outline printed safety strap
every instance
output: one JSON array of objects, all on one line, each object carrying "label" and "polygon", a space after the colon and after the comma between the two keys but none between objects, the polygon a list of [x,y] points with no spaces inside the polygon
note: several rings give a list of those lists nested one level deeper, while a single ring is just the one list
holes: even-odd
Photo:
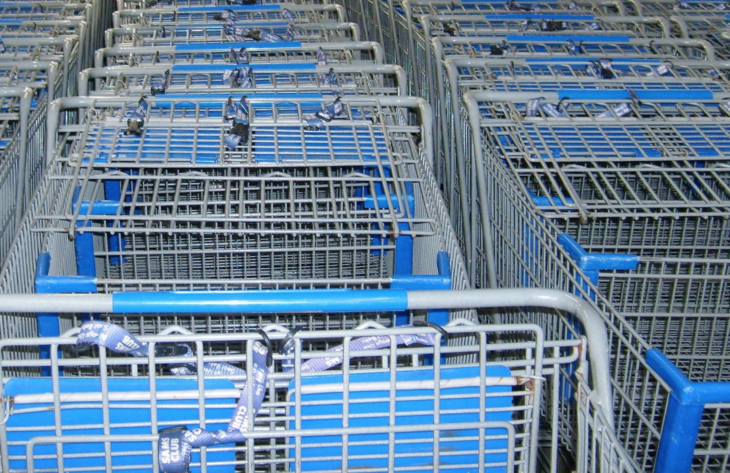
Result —
[{"label": "printed safety strap", "polygon": [[[245,441],[250,418],[255,418],[265,396],[268,371],[272,358],[268,337],[264,331],[258,331],[266,343],[255,341],[253,345],[253,376],[249,377],[253,384],[253,412],[248,411],[248,392],[247,385],[243,387],[231,421],[225,430],[210,431],[199,428],[189,430],[183,426],[166,429],[159,431],[158,452],[159,465],[161,473],[188,473],[192,449],[224,443],[240,443]],[[150,348],[121,327],[106,322],[90,321],[81,326],[76,345],[80,347],[95,345],[104,347],[117,353],[147,358]],[[391,336],[372,335],[352,340],[349,345],[350,351],[354,352],[387,348],[391,346]],[[342,364],[343,355],[323,358],[312,358],[301,365],[301,373],[321,372]],[[203,363],[204,376],[244,376],[245,371],[228,363]],[[435,346],[437,337],[432,333],[418,334],[400,334],[395,336],[396,345],[414,345]],[[292,355],[297,345],[292,331],[287,338],[283,340],[280,352],[287,356],[281,366],[285,372],[291,372],[294,368]],[[161,352],[156,348],[155,353],[161,356],[194,356],[189,346],[181,344],[163,348]],[[195,373],[195,364],[191,363],[180,367],[171,368],[174,375],[189,375]],[[441,333],[443,342],[449,337],[443,328],[427,322],[416,322],[412,326],[429,326]],[[334,354],[343,352],[345,345],[339,345],[327,351]]]},{"label": "printed safety strap", "polygon": [[[244,386],[230,422],[225,430],[210,431],[199,428],[189,430],[183,426],[160,430],[158,443],[159,451],[158,458],[161,473],[186,473],[189,469],[191,449],[223,443],[236,443],[245,441],[250,417],[255,417],[264,399],[268,373],[267,362],[269,351],[268,347],[258,341],[253,343],[253,375],[249,377],[253,384],[253,412],[248,411],[248,388]],[[118,353],[141,357],[146,357],[149,353],[149,346],[141,342],[124,329],[112,324],[101,322],[87,322],[82,325],[77,341],[77,346],[99,345]],[[241,376],[246,374],[244,370],[225,363],[203,363],[204,376]],[[187,345],[178,345],[172,348],[172,353],[162,353],[163,356],[194,356]],[[195,373],[195,364],[172,368],[173,374],[186,375]]]}]

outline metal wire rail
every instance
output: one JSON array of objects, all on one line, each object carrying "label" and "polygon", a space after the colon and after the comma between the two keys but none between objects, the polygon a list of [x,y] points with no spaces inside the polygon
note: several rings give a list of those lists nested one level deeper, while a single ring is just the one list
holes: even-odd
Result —
[{"label": "metal wire rail", "polygon": [[368,42],[340,42],[306,43],[293,42],[273,43],[241,42],[243,43],[222,43],[178,45],[171,47],[122,47],[104,48],[97,51],[95,57],[95,68],[118,65],[135,66],[165,64],[226,64],[235,63],[235,57],[242,47],[248,52],[250,63],[280,63],[284,62],[297,63],[318,63],[318,49],[324,52],[328,64],[384,64],[384,55],[382,47],[376,43]]},{"label": "metal wire rail", "polygon": [[[282,63],[278,65],[268,63],[265,68],[258,65],[201,65],[146,66],[135,68],[117,66],[83,71],[79,79],[79,95],[110,96],[144,96],[163,87],[166,93],[250,93],[275,92],[280,93],[311,92],[329,95],[405,95],[407,80],[405,72],[400,66],[382,65],[327,65]],[[239,69],[244,69],[243,77],[237,76]]]},{"label": "metal wire rail", "polygon": [[324,5],[273,4],[269,5],[257,5],[214,7],[189,7],[127,10],[115,11],[113,21],[114,28],[119,28],[130,25],[147,26],[180,26],[185,24],[192,25],[221,24],[221,14],[235,15],[232,19],[235,23],[253,27],[257,25],[267,26],[272,23],[322,23],[327,22],[342,23],[347,22],[344,7],[336,4]]},{"label": "metal wire rail", "polygon": [[[106,30],[105,41],[106,47],[121,46],[173,46],[177,44],[206,43],[219,43],[233,40],[238,41],[237,36],[228,34],[224,28],[219,25],[192,25],[176,27],[126,27]],[[300,42],[323,42],[332,41],[337,42],[350,41],[357,42],[361,40],[360,29],[356,23],[338,23],[316,24],[300,24],[292,28],[287,24],[275,26],[268,29],[272,33]]]},{"label": "metal wire rail", "polygon": [[[249,394],[241,401],[252,413],[241,433],[250,437],[246,448],[212,447],[194,453],[193,464],[217,461],[229,465],[293,467],[292,457],[302,471],[322,468],[322,462],[343,468],[342,457],[352,467],[366,460],[416,466],[428,461],[429,469],[474,463],[511,471],[530,471],[538,467],[538,431],[552,434],[540,443],[546,448],[541,467],[557,472],[558,449],[570,445],[583,465],[595,462],[604,454],[613,459],[600,462],[615,471],[633,471],[630,461],[610,437],[613,415],[610,409],[605,330],[597,314],[587,304],[574,297],[551,291],[435,292],[373,291],[345,293],[335,305],[330,298],[327,311],[385,312],[398,310],[494,308],[493,312],[513,313],[510,307],[527,306],[552,326],[546,334],[539,326],[519,323],[476,325],[460,319],[438,331],[430,327],[377,328],[370,324],[357,330],[290,333],[285,327],[266,327],[267,338],[257,334],[194,335],[174,328],[161,334],[138,338],[150,347],[145,358],[117,356],[101,346],[82,360],[69,353],[77,339],[74,332],[63,338],[3,339],[3,396],[13,396],[12,410],[4,406],[7,421],[0,426],[4,471],[19,468],[45,467],[50,460],[65,471],[74,471],[76,461],[63,444],[81,442],[81,436],[66,436],[76,421],[65,415],[63,425],[53,420],[34,432],[35,440],[20,440],[15,433],[36,402],[51,401],[58,412],[66,412],[76,399],[67,397],[66,383],[96,382],[96,388],[82,389],[89,409],[106,411],[108,421],[90,424],[89,412],[84,414],[86,425],[105,434],[106,447],[87,452],[101,467],[119,464],[115,443],[131,441],[129,436],[118,436],[116,384],[130,383],[119,376],[136,375],[147,387],[123,389],[133,398],[149,402],[155,415],[139,425],[133,441],[158,442],[157,431],[175,422],[215,429],[230,416],[239,393]],[[265,303],[268,311],[305,309],[321,297],[318,292],[297,291],[297,297],[282,301],[251,293],[226,299],[224,311],[259,312],[257,300]],[[105,296],[69,296],[59,308],[64,311],[127,312],[122,299],[134,300],[144,296],[129,293]],[[320,393],[341,392],[343,399],[333,403],[349,410],[349,424],[339,423],[339,430],[325,431],[330,421],[320,419],[314,432],[309,425],[318,415],[317,404],[323,404]],[[33,396],[13,374],[48,369],[57,389],[42,389]],[[257,366],[267,372],[260,392],[242,370],[230,372],[228,377],[203,377],[203,367],[223,364],[253,373]],[[395,420],[377,428],[360,411],[364,403],[383,402]],[[430,421],[414,421],[413,412],[395,408],[397,402],[417,394],[417,385]],[[345,360],[340,370],[305,375],[310,366],[332,358],[331,346],[345,344],[338,356]],[[157,465],[156,453],[146,445],[122,449],[140,465]],[[68,353],[47,360],[11,359],[6,354],[38,350],[40,345],[51,345],[50,353]],[[194,401],[191,409],[177,405],[178,419],[169,418],[171,400],[165,393],[176,384],[175,391]],[[560,396],[567,383],[573,383],[567,367],[578,363],[574,370],[582,396],[575,410],[573,397]],[[600,445],[590,446],[575,439],[594,439],[585,423],[599,421],[607,429]],[[584,419],[574,437],[562,437],[557,428],[570,425],[564,415],[569,411]],[[266,368],[266,350],[290,337],[294,349],[274,356]],[[185,295],[177,294],[161,305],[153,302],[165,293],[145,295],[149,308],[184,302]],[[198,379],[168,375],[175,362],[198,372]],[[335,435],[329,440],[333,454],[312,450],[312,442],[322,441],[322,435]],[[433,455],[433,443],[454,447],[461,455]],[[47,442],[55,444],[52,457],[36,456],[34,449]],[[3,311],[13,311],[22,306],[10,295],[1,297]],[[586,353],[590,359],[593,393],[585,385]],[[447,414],[451,399],[458,400],[462,414],[453,418]],[[222,294],[205,294],[209,309],[220,305]],[[396,341],[411,336],[424,346],[397,346]],[[380,435],[390,433],[391,454],[382,449]],[[449,392],[454,386],[471,386],[470,378],[483,388]],[[361,335],[384,342],[363,349]],[[91,324],[80,333],[86,341],[90,329],[104,329],[102,324]],[[363,381],[370,383],[367,390],[377,396],[360,394]],[[187,345],[193,357],[185,357],[177,348]],[[402,416],[411,416],[410,426],[400,427]],[[572,324],[579,323],[587,336],[579,336]],[[267,393],[259,407],[255,392]],[[23,310],[44,310],[27,302]],[[365,423],[374,438],[363,437]],[[414,442],[429,446],[420,454]],[[440,340],[448,335],[449,344],[441,347]],[[164,343],[172,352],[158,352]],[[134,411],[127,407],[124,423]],[[364,456],[354,454],[365,444]],[[486,404],[473,401],[486,395]],[[576,317],[568,321],[562,310]],[[458,436],[458,445],[447,439]],[[49,452],[41,447],[37,451],[39,455]],[[441,360],[428,367],[428,360]]]},{"label": "metal wire rail", "polygon": [[730,38],[730,13],[723,16],[699,16],[687,14],[687,15],[670,16],[670,20],[678,31],[679,37],[688,38],[696,38],[705,40],[711,43],[715,49],[717,58],[724,60],[730,59],[730,48],[728,48],[728,42]]}]

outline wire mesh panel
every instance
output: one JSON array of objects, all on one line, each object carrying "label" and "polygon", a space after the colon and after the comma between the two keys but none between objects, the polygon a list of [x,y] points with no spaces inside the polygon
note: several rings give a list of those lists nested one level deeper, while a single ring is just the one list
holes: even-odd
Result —
[{"label": "wire mesh panel", "polygon": [[278,65],[269,63],[265,68],[257,65],[187,65],[101,68],[84,71],[80,77],[79,94],[83,96],[92,94],[96,96],[140,96],[152,93],[207,93],[282,93],[313,92],[330,95],[405,95],[406,79],[404,70],[398,66],[382,65],[361,65],[355,66],[343,65],[291,64],[283,63]]},{"label": "wire mesh panel", "polygon": [[[532,294],[516,291],[484,293],[414,293],[405,306],[393,305],[393,291],[369,291],[339,305],[349,311],[357,306],[369,316],[379,312],[367,302],[371,296],[380,299],[381,312],[414,306],[468,308],[488,305],[495,313],[512,311],[508,297],[530,306],[552,322],[553,332],[573,333],[568,339],[550,338],[535,324],[476,325],[459,317],[442,329],[413,326],[386,329],[369,322],[355,330],[291,331],[280,326],[269,326],[258,333],[194,335],[173,326],[160,335],[134,336],[116,326],[90,321],[66,338],[2,340],[3,396],[13,396],[12,409],[3,408],[10,421],[0,426],[4,469],[55,467],[73,471],[79,467],[74,445],[86,437],[83,466],[97,468],[124,464],[138,470],[159,462],[163,472],[169,459],[164,454],[168,433],[162,429],[183,423],[212,431],[225,428],[243,405],[252,415],[235,430],[245,436],[235,448],[224,440],[192,453],[192,469],[243,466],[270,471],[338,469],[368,463],[381,470],[405,467],[439,469],[487,467],[490,471],[529,471],[535,467],[556,472],[560,443],[572,444],[576,452],[582,431],[575,437],[539,441],[537,432],[554,432],[566,405],[576,402],[559,394],[571,377],[565,368],[577,362],[579,380],[587,366],[586,354],[590,355],[593,391],[582,388],[593,399],[604,403],[608,394],[606,359],[591,351],[605,345],[605,334],[595,313],[583,310],[580,302],[563,294],[550,294],[555,300],[536,306],[548,293]],[[50,353],[64,353],[48,360],[10,359],[5,355],[16,350],[41,350],[50,343]],[[50,403],[57,416],[48,416],[30,428],[24,426],[36,403]],[[569,318],[556,309],[566,303],[588,331],[587,337],[578,337]],[[17,372],[48,370],[49,374],[39,378],[13,378]],[[613,420],[609,408],[599,416],[610,430]],[[79,358],[77,353],[90,343],[99,345]],[[601,447],[621,455],[621,448],[603,443]],[[113,353],[129,351],[119,346],[135,347],[134,356]],[[119,405],[118,390],[126,392],[125,405]],[[593,449],[581,463],[595,457],[602,449]],[[273,352],[276,343],[289,347],[281,353]],[[225,376],[215,375],[214,367],[225,370]],[[301,293],[304,301],[314,293]],[[79,430],[80,419],[88,430]],[[212,302],[221,295],[210,294]]]}]

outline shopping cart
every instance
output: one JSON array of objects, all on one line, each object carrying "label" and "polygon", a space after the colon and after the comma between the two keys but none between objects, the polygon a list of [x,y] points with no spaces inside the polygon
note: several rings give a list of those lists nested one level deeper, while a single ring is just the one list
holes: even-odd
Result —
[{"label": "shopping cart", "polygon": [[[462,59],[447,58],[443,61],[447,84],[438,88],[442,106],[439,114],[441,118],[439,135],[444,137],[441,154],[445,168],[438,173],[444,177],[444,188],[452,190],[446,197],[450,212],[455,221],[463,222],[461,216],[469,214],[465,201],[459,197],[467,191],[460,187],[460,176],[464,176],[463,170],[464,154],[462,137],[462,95],[470,91],[526,92],[540,94],[564,89],[677,90],[686,89],[707,90],[717,93],[730,92],[730,84],[726,77],[728,64],[720,62],[698,61],[674,61],[668,62],[656,59],[636,59],[625,61],[621,58],[592,60],[587,60],[581,57],[566,58]],[[454,130],[454,134],[446,133],[449,129]],[[446,159],[450,155],[455,159]]]},{"label": "shopping cart", "polygon": [[[280,326],[266,326],[257,333],[194,334],[172,326],[159,335],[136,336],[103,321],[105,313],[196,312],[202,307],[185,293],[130,293],[20,298],[12,295],[0,297],[2,311],[45,310],[50,303],[64,312],[92,311],[100,317],[63,337],[2,339],[3,397],[13,402],[0,407],[6,421],[0,427],[3,471],[50,469],[97,471],[111,468],[177,470],[186,466],[170,446],[190,447],[192,471],[232,471],[237,468],[303,471],[326,471],[367,466],[380,470],[407,468],[413,471],[510,471],[559,470],[559,457],[581,467],[603,467],[603,471],[637,471],[613,438],[605,331],[600,317],[588,304],[571,295],[548,291],[450,291],[420,292],[382,291],[346,291],[337,296],[304,290],[282,298],[282,293],[204,293],[193,296],[206,301],[206,311],[233,314],[288,311],[351,312],[364,320],[383,313],[408,310],[415,326],[386,328],[369,322],[354,329],[292,331]],[[453,321],[445,327],[423,326],[416,315],[423,309],[452,309]],[[516,320],[500,324],[473,323],[473,307]],[[54,356],[46,361],[8,356],[20,352],[34,353],[47,344]],[[567,380],[578,385],[580,396],[565,399],[559,394]],[[229,424],[227,440],[192,443],[193,436],[222,435]],[[539,325],[518,322],[521,315],[532,315],[551,327],[546,333]],[[53,374],[38,378],[16,377],[18,373],[37,372],[45,367]],[[574,375],[567,374],[565,366],[578,362],[579,368]],[[588,364],[589,357],[592,392],[585,381]],[[566,423],[565,414],[574,412],[576,424]],[[572,326],[577,323],[586,331],[582,336]]]},{"label": "shopping cart", "polygon": [[225,65],[201,65],[146,66],[135,68],[117,66],[108,68],[90,69],[82,72],[79,79],[79,96],[120,96],[124,95],[141,96],[156,93],[246,93],[283,93],[312,92],[328,95],[405,95],[407,78],[404,70],[398,66],[384,65],[328,65],[283,63],[275,64],[243,66]]},{"label": "shopping cart", "polygon": [[[373,287],[468,288],[463,262],[435,181],[430,174],[432,142],[424,132],[431,119],[429,107],[421,100],[402,97],[343,97],[337,101],[344,109],[329,123],[308,131],[324,99],[311,94],[247,97],[246,106],[250,108],[249,131],[237,147],[228,147],[232,126],[221,118],[226,98],[170,94],[147,99],[148,111],[139,137],[129,133],[128,112],[138,104],[138,98],[74,99],[53,102],[50,121],[49,162],[53,163],[34,205],[28,229],[32,234],[13,248],[14,265],[33,269],[41,252],[34,278],[36,290],[72,292],[165,289],[177,290],[224,289]],[[81,134],[78,125],[65,125],[61,111],[88,117]],[[407,126],[408,114],[420,116],[421,126]],[[58,334],[58,318],[40,324],[43,335],[48,322]]]},{"label": "shopping cart", "polygon": [[199,7],[159,8],[145,10],[121,10],[115,12],[113,22],[114,28],[121,28],[127,26],[156,26],[209,25],[220,24],[229,20],[234,24],[252,28],[257,26],[266,27],[276,24],[324,23],[328,22],[337,23],[347,22],[344,7],[336,4],[328,5],[308,5],[282,4],[211,7],[207,6]]},{"label": "shopping cart", "polygon": [[228,43],[193,44],[179,45],[171,47],[122,47],[104,48],[97,51],[95,57],[95,67],[116,66],[135,66],[163,64],[223,64],[238,63],[242,54],[241,48],[247,53],[247,59],[251,64],[262,63],[316,63],[326,61],[327,64],[383,64],[384,56],[382,48],[379,44],[371,42],[335,42],[313,43],[285,42],[277,43],[234,42]]},{"label": "shopping cart", "polygon": [[[599,61],[603,59],[625,59],[646,61],[647,59],[663,61],[692,60],[711,61],[715,60],[714,48],[707,42],[702,40],[670,39],[638,39],[617,35],[583,35],[579,36],[559,35],[539,35],[510,35],[503,38],[477,38],[437,37],[433,39],[433,54],[435,63],[440,64],[446,59],[473,59],[501,57],[507,59],[531,58],[535,62],[543,60],[556,61],[560,58],[565,58],[565,64],[581,58],[587,61]],[[414,82],[430,90],[435,99],[442,97],[443,93],[436,95],[442,85],[447,81],[443,67],[436,67],[432,70],[422,69],[414,75]]]},{"label": "shopping cart", "polygon": [[[535,248],[545,244],[534,240],[543,235],[533,225],[551,220],[545,231],[553,235],[551,245],[558,246],[575,261],[567,264],[583,282],[582,296],[596,301],[610,320],[609,327],[617,335],[611,340],[617,412],[623,412],[625,429],[619,428],[617,433],[643,470],[672,466],[687,472],[691,465],[694,448],[693,433],[700,429],[694,461],[695,469],[715,469],[725,459],[720,430],[714,429],[724,406],[710,403],[719,401],[722,396],[694,398],[702,401],[690,401],[679,393],[705,389],[704,381],[722,381],[722,373],[710,363],[723,361],[720,353],[709,351],[722,335],[723,317],[704,315],[724,312],[727,302],[726,273],[727,210],[722,210],[726,198],[710,189],[714,178],[721,188],[727,188],[722,147],[729,141],[722,136],[725,117],[709,118],[718,101],[690,99],[695,109],[681,106],[683,92],[675,91],[672,99],[660,104],[642,100],[644,107],[631,105],[633,119],[612,118],[589,126],[584,120],[577,139],[587,139],[592,130],[610,134],[613,157],[599,155],[602,146],[587,142],[596,153],[584,160],[574,140],[564,149],[565,168],[593,162],[595,168],[612,168],[617,155],[629,169],[619,173],[626,188],[639,182],[631,176],[640,173],[642,185],[653,195],[642,194],[640,189],[580,221],[579,211],[556,218],[557,199],[525,191],[524,183],[505,165],[515,154],[498,152],[510,140],[484,139],[480,128],[499,125],[492,120],[480,120],[498,106],[493,93],[465,94],[471,112],[468,127],[480,144],[470,162],[478,176],[487,180],[479,190],[482,197],[470,200],[481,211],[474,212],[476,256],[500,254],[492,272],[485,261],[476,277],[500,287],[525,284],[537,276],[547,279],[540,286],[567,289],[559,282],[539,273],[556,263],[534,261],[533,256],[515,255],[522,263],[521,270],[512,269],[503,259],[513,251],[511,241],[532,241]],[[640,146],[639,128],[648,136],[660,138],[660,152],[644,154],[641,158],[627,156],[620,134],[628,132]],[[672,194],[662,194],[663,183],[671,181],[672,191],[683,192],[682,177],[692,189],[686,202],[677,204]],[[616,181],[600,178],[593,181],[608,201],[617,195]],[[707,149],[697,139],[697,133],[709,133],[712,126],[713,139]],[[551,120],[542,116],[534,121],[543,136]],[[667,352],[683,374],[669,364],[652,345]],[[507,205],[503,181],[509,182],[515,195]],[[567,118],[553,130],[566,130],[579,120]],[[531,119],[516,122],[513,116],[510,127],[530,126]],[[662,112],[649,120],[644,108]],[[538,140],[529,132],[531,147],[549,140]],[[575,202],[594,203],[582,193]],[[680,447],[671,441],[682,431]],[[646,199],[634,206],[629,198]],[[517,222],[504,223],[505,213]],[[675,106],[686,115],[669,112]],[[647,369],[647,362],[663,379]],[[706,197],[718,200],[707,205]],[[517,210],[504,212],[506,205]],[[516,219],[521,212],[529,216]]]},{"label": "shopping cart", "polygon": [[[173,46],[177,44],[204,43],[219,43],[233,40],[238,42],[241,38],[227,34],[227,30],[219,25],[202,25],[174,27],[130,27],[108,29],[105,34],[105,47],[122,46]],[[354,23],[331,23],[321,24],[314,23],[298,25],[293,28],[287,24],[283,24],[272,26],[268,30],[282,38],[287,38],[293,41],[304,42],[324,42],[331,41],[335,42],[352,41],[357,42],[361,40],[360,27]]]}]

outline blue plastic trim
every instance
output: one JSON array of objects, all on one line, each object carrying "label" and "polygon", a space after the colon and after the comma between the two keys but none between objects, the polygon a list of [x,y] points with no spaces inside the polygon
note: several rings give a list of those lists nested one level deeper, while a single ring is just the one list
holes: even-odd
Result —
[{"label": "blue plastic trim", "polygon": [[544,207],[548,206],[553,207],[564,207],[568,204],[574,204],[573,199],[566,198],[564,203],[562,199],[557,197],[553,197],[539,196],[533,195],[529,197],[531,197],[534,203],[538,206]]},{"label": "blue plastic trim", "polygon": [[0,19],[0,24],[23,24],[23,21],[25,20],[15,19],[11,19],[4,18]]},{"label": "blue plastic trim", "polygon": [[570,36],[566,35],[555,36],[551,35],[507,35],[505,39],[509,42],[529,42],[550,43],[552,44],[566,42],[569,40],[573,40],[574,42],[597,43],[603,43],[607,44],[616,43],[626,43],[630,42],[631,37],[618,35],[614,36],[600,35],[574,35]]},{"label": "blue plastic trim", "polygon": [[96,280],[93,278],[75,276],[49,276],[51,257],[50,253],[46,252],[40,254],[37,260],[34,283],[35,292],[41,294],[68,293],[97,293]]},{"label": "blue plastic trim", "polygon": [[730,402],[730,383],[726,382],[692,382],[659,350],[654,348],[647,351],[646,360],[648,365],[653,369],[669,384],[680,403],[684,405],[703,405],[707,403],[723,403]]},{"label": "blue plastic trim", "polygon": [[196,13],[219,12],[231,10],[236,12],[245,11],[245,12],[252,11],[281,11],[281,5],[241,5],[219,6],[191,7],[181,7],[176,9],[180,13]]},{"label": "blue plastic trim", "polygon": [[563,233],[558,236],[557,241],[575,261],[580,268],[584,270],[634,270],[638,267],[639,257],[635,255],[625,254],[601,253],[588,253],[574,238],[567,234]]},{"label": "blue plastic trim", "polygon": [[[712,100],[714,95],[710,90],[693,89],[689,90],[685,89],[679,90],[632,90],[639,99],[648,101],[655,100]],[[599,90],[579,89],[567,89],[558,91],[558,99],[569,98],[572,100],[619,100],[632,99],[628,90],[613,90],[603,89]]]},{"label": "blue plastic trim", "polygon": [[[78,212],[81,219],[86,215],[116,215],[120,206],[120,202],[111,200],[101,200],[97,201],[82,201],[78,208]],[[76,210],[76,206],[74,206],[74,210]],[[92,213],[88,213],[90,209]]]},{"label": "blue plastic trim", "polygon": [[78,275],[94,278],[96,277],[96,271],[94,245],[94,235],[90,232],[81,233],[77,232],[75,236],[74,243],[77,271]]},{"label": "blue plastic trim", "polygon": [[223,72],[240,67],[249,67],[255,72],[259,72],[278,71],[282,72],[293,71],[311,71],[316,70],[316,64],[312,63],[284,63],[262,64],[238,65],[232,64],[203,64],[197,65],[193,64],[173,65],[171,69],[172,73],[179,72]]},{"label": "blue plastic trim", "polygon": [[[668,399],[667,408],[656,458],[655,473],[685,473],[691,470],[694,453],[704,409],[704,404],[695,390],[695,386],[706,383],[692,383],[684,375],[659,349],[649,349],[646,355],[647,364],[669,384],[672,391]],[[724,384],[727,392],[728,383],[709,383],[713,384]]]},{"label": "blue plastic trim", "polygon": [[[229,94],[207,94],[203,95],[197,94],[167,94],[161,96],[153,102],[153,106],[161,109],[170,108],[174,105],[176,109],[195,108],[219,108],[223,106],[231,95]],[[325,98],[324,94],[312,93],[284,94],[268,93],[270,94],[256,94],[245,94],[249,99],[277,99],[276,102],[256,102],[250,103],[250,107],[254,108],[259,107],[269,107],[273,104],[282,105],[295,102],[287,102],[287,98],[295,100],[296,104],[305,107],[314,107],[319,111]],[[175,103],[165,99],[186,99]],[[240,96],[236,95],[233,100],[240,100]]]},{"label": "blue plastic trim", "polygon": [[248,50],[265,49],[269,50],[274,49],[301,49],[302,43],[297,41],[283,42],[256,42],[253,41],[249,42],[217,43],[198,44],[194,43],[188,44],[175,45],[175,52],[197,52],[212,51],[227,52],[232,48],[237,50],[244,46]]},{"label": "blue plastic trim", "polygon": [[35,284],[36,293],[43,294],[59,294],[82,293],[97,293],[97,279],[93,277],[81,276],[44,276],[46,277],[36,278]]},{"label": "blue plastic trim", "polygon": [[208,292],[167,292],[155,293],[133,292],[112,294],[113,313],[177,313],[196,312],[219,313],[304,312],[349,312],[372,311],[396,311],[408,309],[407,292],[402,290],[343,290],[291,290]]},{"label": "blue plastic trim", "polygon": [[539,13],[535,14],[527,13],[517,13],[513,14],[486,14],[485,17],[488,20],[524,20],[528,19],[533,20],[545,20],[568,21],[591,21],[596,19],[593,15],[581,15],[559,14],[545,14]]},{"label": "blue plastic trim", "polygon": [[[323,94],[317,93],[254,93],[245,95],[251,99],[258,99],[262,98],[271,99],[314,99],[319,100],[323,98]],[[166,94],[160,97],[171,99],[188,99],[192,102],[202,99],[213,99],[226,101],[232,94]],[[240,99],[240,94],[233,97],[235,100]]]},{"label": "blue plastic trim", "polygon": [[451,279],[452,275],[450,265],[450,258],[448,253],[444,251],[440,251],[437,255],[437,268],[438,274],[449,279],[449,287],[450,289]]},{"label": "blue plastic trim", "polygon": [[450,275],[443,275],[397,275],[391,277],[391,287],[394,289],[417,290],[449,290],[451,287],[451,280]]},{"label": "blue plastic trim", "polygon": [[35,278],[36,280],[41,277],[47,276],[50,270],[51,256],[49,252],[44,252],[39,255],[36,264]]}]

